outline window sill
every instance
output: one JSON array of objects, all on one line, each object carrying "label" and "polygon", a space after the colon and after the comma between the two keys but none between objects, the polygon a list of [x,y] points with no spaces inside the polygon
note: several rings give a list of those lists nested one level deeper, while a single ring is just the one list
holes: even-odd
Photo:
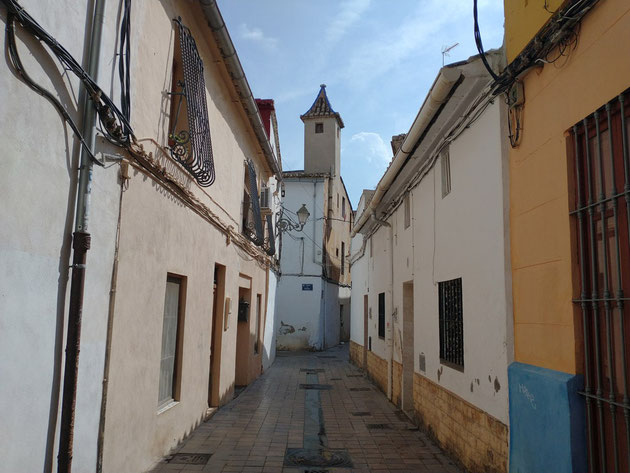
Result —
[{"label": "window sill", "polygon": [[459,372],[464,373],[464,367],[463,365],[459,365],[441,358],[440,359],[440,364],[441,364]]},{"label": "window sill", "polygon": [[158,408],[157,415],[159,415],[169,410],[179,404],[179,401],[172,400]]}]

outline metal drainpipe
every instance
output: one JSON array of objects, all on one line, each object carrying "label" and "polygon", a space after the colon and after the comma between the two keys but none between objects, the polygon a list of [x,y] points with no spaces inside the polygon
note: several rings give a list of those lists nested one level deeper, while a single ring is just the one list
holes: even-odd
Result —
[{"label": "metal drainpipe", "polygon": [[[317,189],[317,182],[315,179],[313,182],[313,246],[312,244],[313,250],[313,263],[318,264],[316,257],[316,247],[315,242],[317,241],[316,236],[316,222],[317,220],[316,215],[317,203],[316,199]],[[323,259],[322,262],[323,264]],[[319,265],[322,266],[324,265]]]},{"label": "metal drainpipe", "polygon": [[108,312],[107,330],[102,388],[101,408],[100,412],[98,438],[97,439],[97,454],[96,473],[102,473],[102,468],[105,426],[108,392],[108,387],[110,367],[112,338],[114,317],[115,303],[117,291],[117,281],[119,257],[120,236],[120,232],[122,216],[122,206],[124,190],[126,179],[121,172],[121,178],[119,202],[118,217],[115,245],[114,258],[112,269],[112,274],[110,288],[110,294]]},{"label": "metal drainpipe", "polygon": [[[58,473],[70,473],[72,464],[74,425],[78,369],[85,274],[87,252],[90,248],[91,237],[88,231],[88,225],[93,163],[82,146],[81,150],[75,228],[73,235],[73,259],[67,333],[62,405],[58,463]],[[94,80],[98,80],[98,65],[100,57],[100,47],[102,32],[105,0],[95,0],[93,14],[91,21],[91,32],[88,57],[88,73]],[[91,103],[87,91],[82,87],[82,105],[83,119],[82,132],[88,148],[93,149],[95,141],[96,110]]]},{"label": "metal drainpipe", "polygon": [[[322,226],[322,276],[326,276],[325,274],[327,270],[326,266],[327,262],[326,239],[328,204],[328,198],[326,190],[328,182],[324,181],[323,189],[324,191],[324,200]],[[321,310],[323,317],[322,350],[326,350],[326,279],[323,277],[321,278],[322,286],[322,295]],[[314,206],[316,205],[315,194],[314,192]],[[314,191],[316,188],[316,180],[314,183]],[[326,261],[324,258],[326,255]]]},{"label": "metal drainpipe", "polygon": [[391,319],[390,336],[388,342],[389,350],[388,373],[388,398],[393,401],[393,375],[394,333],[394,258],[394,246],[393,242],[394,234],[393,225],[390,225],[390,264],[391,268],[390,289],[390,309]]}]

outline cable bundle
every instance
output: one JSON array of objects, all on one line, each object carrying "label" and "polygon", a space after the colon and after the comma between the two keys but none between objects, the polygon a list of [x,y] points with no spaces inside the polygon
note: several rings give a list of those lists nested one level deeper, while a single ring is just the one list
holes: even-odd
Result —
[{"label": "cable bundle", "polygon": [[131,107],[130,84],[130,41],[131,19],[131,0],[123,0],[123,14],[121,22],[120,33],[119,62],[119,75],[121,87],[121,104],[122,112],[127,121],[130,122]]},{"label": "cable bundle", "polygon": [[129,99],[129,47],[128,36],[130,0],[126,0],[124,21],[120,31],[125,30],[125,41],[121,42],[121,52],[124,44],[128,53],[125,56],[126,68],[120,75],[125,77],[123,99],[125,113],[121,112],[114,103],[64,47],[53,37],[48,33],[14,0],[0,0],[7,8],[8,12],[6,30],[8,52],[11,64],[15,71],[32,89],[52,102],[55,107],[69,125],[89,154],[95,160],[93,153],[88,148],[78,128],[64,107],[53,94],[34,82],[24,69],[17,49],[15,37],[15,20],[38,40],[46,45],[59,60],[64,68],[76,75],[85,87],[98,112],[101,127],[109,139],[117,144],[127,147],[133,137],[133,131],[129,123],[130,104]]},{"label": "cable bundle", "polygon": [[481,35],[479,27],[477,5],[477,0],[474,0],[473,7],[474,33],[474,37],[477,49],[480,55],[481,60],[491,76],[496,82],[499,78],[498,75],[493,71],[488,62],[485,54],[482,42]]}]

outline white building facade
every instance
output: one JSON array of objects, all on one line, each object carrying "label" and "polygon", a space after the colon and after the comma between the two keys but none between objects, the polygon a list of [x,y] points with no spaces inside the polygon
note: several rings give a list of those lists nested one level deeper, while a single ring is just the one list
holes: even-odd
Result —
[{"label": "white building facade", "polygon": [[298,223],[297,213],[303,205],[310,214],[303,228],[282,232],[280,268],[281,276],[278,284],[276,304],[277,347],[281,350],[321,350],[338,344],[349,337],[350,312],[350,272],[349,268],[350,234],[353,216],[351,204],[340,173],[340,145],[341,129],[344,125],[340,115],[333,110],[326,94],[325,85],[322,85],[313,105],[301,118],[304,123],[304,170],[283,172],[283,218],[291,220],[294,224]]},{"label": "white building facade", "polygon": [[[135,473],[151,469],[217,407],[231,401],[236,385],[247,385],[274,361],[275,351],[275,293],[278,271],[276,232],[272,224],[280,207],[280,150],[273,103],[255,101],[216,3],[138,0],[131,3],[129,71],[131,106],[130,123],[136,139],[112,144],[100,126],[91,150],[104,167],[93,165],[89,225],[91,247],[87,254],[73,434],[72,471],[79,473]],[[69,312],[72,242],[81,145],[56,108],[26,85],[5,61],[0,68],[0,133],[6,142],[5,157],[0,164],[3,204],[0,213],[0,257],[4,270],[0,276],[6,290],[0,297],[0,435],[1,473],[56,471],[60,439],[66,339]],[[15,14],[28,13],[87,70],[90,49],[101,71],[92,77],[116,107],[121,107],[118,62],[121,14],[127,2],[96,0],[85,5],[65,0],[52,3],[24,0]],[[16,49],[30,78],[46,89],[80,127],[83,113],[75,98],[85,83],[63,68],[18,20],[10,22],[6,2],[0,4],[0,21],[16,28]],[[102,23],[102,37],[89,46],[93,20]],[[203,141],[204,149],[188,147],[186,132]],[[89,113],[94,111],[94,102],[87,101]]]},{"label": "white building facade", "polygon": [[[394,159],[374,192],[364,192],[358,209],[352,251],[352,308],[351,358],[358,366],[362,366],[394,403],[429,429],[443,447],[451,451],[471,471],[507,471],[508,433],[507,367],[513,358],[507,171],[505,105],[489,94],[490,78],[478,57],[442,69],[402,144],[393,147]],[[499,53],[489,54],[495,65],[500,59]]]}]

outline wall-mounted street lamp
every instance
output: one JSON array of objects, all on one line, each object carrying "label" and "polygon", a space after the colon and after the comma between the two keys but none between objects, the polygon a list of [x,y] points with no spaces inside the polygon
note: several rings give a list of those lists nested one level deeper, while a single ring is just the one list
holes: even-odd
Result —
[{"label": "wall-mounted street lamp", "polygon": [[298,218],[298,224],[289,219],[283,216],[284,211],[281,213],[276,225],[278,232],[295,231],[302,231],[310,215],[304,203],[296,214]]}]

